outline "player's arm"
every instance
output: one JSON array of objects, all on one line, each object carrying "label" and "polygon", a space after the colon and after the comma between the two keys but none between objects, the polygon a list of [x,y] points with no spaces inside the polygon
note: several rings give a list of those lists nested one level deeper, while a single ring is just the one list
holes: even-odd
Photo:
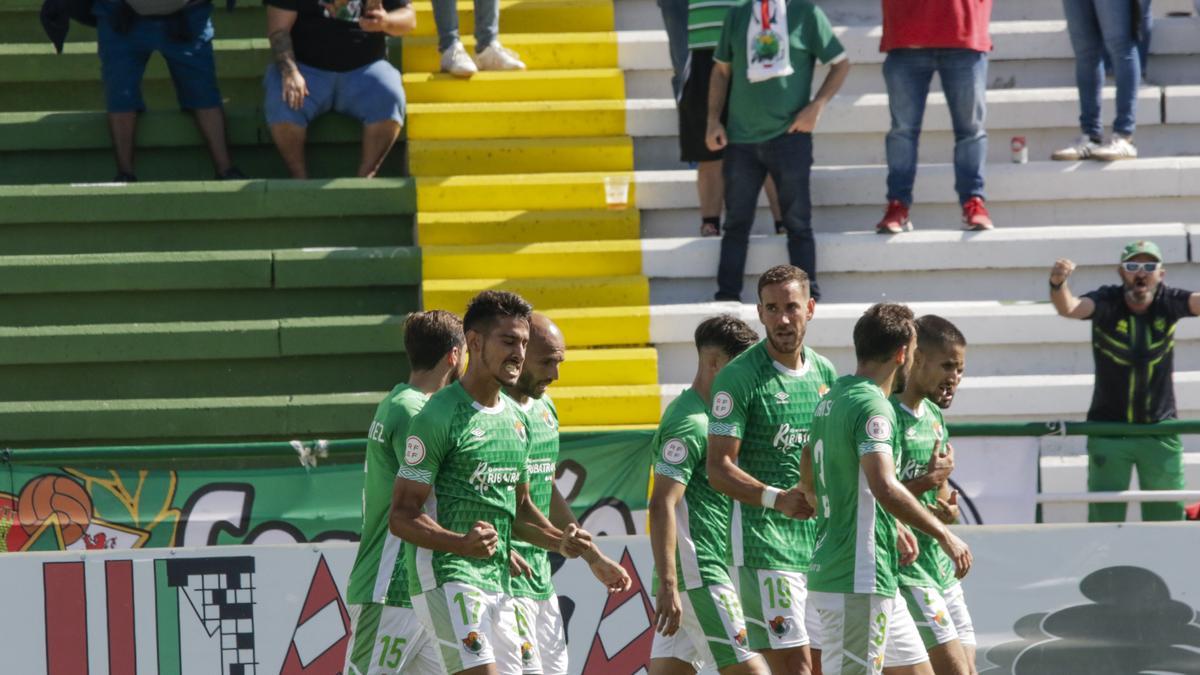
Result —
[{"label": "player's arm", "polygon": [[517,538],[549,551],[561,552],[564,542],[563,531],[554,526],[551,522],[537,507],[533,502],[530,493],[528,483],[521,483],[516,486],[516,516],[513,527],[513,533]]},{"label": "player's arm", "polygon": [[1192,316],[1200,316],[1200,292],[1193,292],[1189,295],[1188,302],[1188,309]]},{"label": "player's arm", "polygon": [[1095,309],[1095,304],[1093,299],[1076,297],[1072,292],[1067,281],[1077,265],[1068,259],[1058,259],[1052,268],[1049,279],[1050,287],[1050,299],[1059,315],[1067,318],[1083,320],[1091,317]]},{"label": "player's arm", "polygon": [[612,592],[629,590],[632,581],[627,571],[617,562],[602,553],[589,533],[582,529],[569,506],[555,486],[551,492],[550,520],[553,525],[561,530],[576,532],[582,541],[587,541],[589,545],[579,556],[588,564],[594,576]]},{"label": "player's arm", "polygon": [[682,615],[682,606],[677,587],[675,556],[677,546],[675,508],[684,495],[686,485],[656,472],[649,505],[650,525],[650,539],[655,569],[659,582],[659,586],[655,606],[654,626],[657,631],[665,636],[674,635],[678,630]]},{"label": "player's arm", "polygon": [[466,557],[489,558],[494,554],[498,541],[498,535],[493,525],[482,521],[477,521],[468,533],[462,534],[445,529],[422,510],[432,490],[431,485],[401,477],[395,481],[389,519],[389,530],[396,536],[416,546]]},{"label": "player's arm", "polygon": [[913,496],[911,492],[897,480],[890,445],[881,444],[874,450],[869,450],[861,454],[860,464],[872,493],[885,509],[903,523],[920,530],[934,538],[955,563],[957,577],[962,578],[970,569],[972,558],[969,548]]},{"label": "player's arm", "polygon": [[706,466],[710,483],[714,489],[730,497],[746,504],[771,508],[766,505],[768,501],[773,504],[781,490],[766,485],[740,468],[737,464],[741,443],[741,438],[709,434],[708,438]]},{"label": "player's arm", "polygon": [[815,509],[816,505],[815,482],[813,471],[813,465],[812,446],[806,442],[801,451],[800,478],[798,483],[798,487],[810,508]]},{"label": "player's arm", "polygon": [[937,440],[930,459],[926,467],[926,472],[921,476],[902,482],[914,496],[919,496],[929,491],[945,485],[954,468],[953,446],[947,443],[945,452],[941,452],[941,440]]},{"label": "player's arm", "polygon": [[959,522],[958,491],[950,489],[948,481],[939,486],[936,500],[936,504],[929,507],[936,517],[944,523],[949,524],[955,524]]}]

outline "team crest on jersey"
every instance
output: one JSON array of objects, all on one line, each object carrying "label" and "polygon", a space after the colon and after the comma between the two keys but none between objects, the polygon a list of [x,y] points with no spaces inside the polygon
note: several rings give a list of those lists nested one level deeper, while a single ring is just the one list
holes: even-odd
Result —
[{"label": "team crest on jersey", "polygon": [[686,444],[678,438],[671,438],[663,446],[662,450],[663,460],[671,464],[680,464],[688,457],[688,450]]},{"label": "team crest on jersey", "polygon": [[542,416],[543,420],[547,427],[553,430],[557,428],[557,424],[554,418],[551,414],[548,408],[543,408],[542,412]]},{"label": "team crest on jersey", "polygon": [[406,438],[405,453],[405,460],[407,464],[412,465],[420,464],[424,459],[426,455],[425,447],[421,439],[414,435]]},{"label": "team crest on jersey", "polygon": [[472,654],[477,655],[481,653],[485,645],[485,640],[484,636],[475,631],[471,631],[461,641],[465,649]]},{"label": "team crest on jersey", "polygon": [[518,420],[514,420],[514,428],[519,439],[524,443],[527,439],[527,432],[526,427],[522,421]]},{"label": "team crest on jersey", "polygon": [[747,632],[744,627],[737,632],[733,638],[734,642],[738,645],[744,647],[747,645]]},{"label": "team crest on jersey", "polygon": [[769,625],[772,632],[776,637],[782,637],[791,631],[794,625],[792,619],[781,616],[777,616],[769,621]]},{"label": "team crest on jersey", "polygon": [[825,384],[821,384],[818,388],[818,395],[823,397],[825,395],[829,392],[829,387]]},{"label": "team crest on jersey", "polygon": [[525,640],[521,645],[521,657],[523,662],[527,664],[532,662],[534,657],[534,652],[532,644]]},{"label": "team crest on jersey", "polygon": [[865,428],[867,435],[874,440],[890,440],[892,433],[892,423],[885,416],[877,415],[869,418],[866,423]]},{"label": "team crest on jersey", "polygon": [[723,391],[717,393],[714,397],[712,404],[712,416],[718,419],[723,419],[731,414],[733,406],[733,399],[729,393]]}]

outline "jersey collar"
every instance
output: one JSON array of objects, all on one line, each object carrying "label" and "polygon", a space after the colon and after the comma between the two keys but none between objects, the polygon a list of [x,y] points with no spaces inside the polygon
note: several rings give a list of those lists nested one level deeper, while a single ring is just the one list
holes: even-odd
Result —
[{"label": "jersey collar", "polygon": [[485,406],[479,402],[473,399],[471,402],[474,409],[485,414],[494,415],[499,414],[505,410],[505,401],[503,396],[501,396],[497,405],[491,407]]},{"label": "jersey collar", "polygon": [[811,369],[811,362],[812,360],[806,350],[803,353],[803,362],[800,369],[796,370],[790,369],[772,358],[771,362],[774,368],[782,374],[793,377],[801,377],[807,374]]},{"label": "jersey collar", "polygon": [[916,411],[910,408],[902,402],[900,403],[900,407],[914,418],[919,419],[923,418],[926,412],[925,400],[923,399],[919,402]]}]

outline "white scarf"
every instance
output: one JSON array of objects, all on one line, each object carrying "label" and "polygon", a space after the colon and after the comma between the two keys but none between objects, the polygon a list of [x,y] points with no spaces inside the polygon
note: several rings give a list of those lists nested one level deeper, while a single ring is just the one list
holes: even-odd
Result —
[{"label": "white scarf", "polygon": [[765,81],[772,78],[789,76],[794,72],[789,59],[789,37],[786,10],[786,0],[751,0],[751,15],[747,33],[747,78],[752,83]]}]

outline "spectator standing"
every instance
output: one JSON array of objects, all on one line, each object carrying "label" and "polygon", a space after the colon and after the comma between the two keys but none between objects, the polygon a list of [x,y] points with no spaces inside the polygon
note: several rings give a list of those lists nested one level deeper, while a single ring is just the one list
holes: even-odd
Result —
[{"label": "spectator standing", "polygon": [[682,86],[682,79],[689,54],[688,43],[688,0],[656,0],[661,13],[668,41],[668,47],[672,70],[671,84],[674,98],[679,102]]},{"label": "spectator standing", "polygon": [[[1095,380],[1093,397],[1087,421],[1150,424],[1177,417],[1173,384],[1174,331],[1179,318],[1200,315],[1200,294],[1166,286],[1162,252],[1157,245],[1149,241],[1136,241],[1123,248],[1118,271],[1122,284],[1104,286],[1076,298],[1066,283],[1076,265],[1068,259],[1059,259],[1050,273],[1050,297],[1059,315],[1069,318],[1092,321]],[[1136,465],[1140,490],[1183,490],[1182,444],[1178,434],[1146,436],[1089,437],[1087,445],[1089,458],[1088,487],[1090,491],[1117,491],[1129,488],[1132,467]],[[1182,502],[1142,503],[1142,520],[1182,520],[1185,514]],[[1127,504],[1089,504],[1090,522],[1123,522]]]},{"label": "spectator standing", "polygon": [[[1052,160],[1074,161],[1092,158],[1107,161],[1137,158],[1137,150],[1133,140],[1136,123],[1136,106],[1141,74],[1135,23],[1143,21],[1141,13],[1132,11],[1130,0],[1062,0],[1068,31],[1075,56],[1076,78],[1080,108],[1080,123],[1082,134],[1074,143],[1051,153]],[[1116,114],[1110,139],[1104,142],[1101,119],[1101,96],[1104,79],[1103,57],[1106,52],[1116,80]]]},{"label": "spectator standing", "polygon": [[[726,222],[719,261],[716,300],[740,300],[750,230],[754,219],[758,195],[768,174],[775,182],[785,230],[790,263],[806,271],[810,282],[810,295],[815,301],[821,298],[816,275],[816,249],[811,224],[810,174],[813,161],[813,133],[823,109],[844,83],[850,66],[843,47],[834,34],[828,18],[820,8],[803,0],[749,0],[727,13],[714,56],[707,108],[707,146],[710,151],[725,150],[722,172],[725,191]],[[810,94],[816,62],[832,65],[815,97]],[[728,129],[721,119],[728,93]]]},{"label": "spectator standing", "polygon": [[469,56],[459,37],[459,24],[457,12],[457,0],[432,0],[434,16],[438,34],[438,48],[441,55],[441,70],[457,77],[469,78],[480,70],[524,70],[526,66],[515,52],[502,46],[498,38],[499,30],[499,0],[474,0],[475,61]]},{"label": "spectator standing", "polygon": [[988,54],[992,48],[989,30],[992,0],[883,0],[883,31],[880,50],[887,54],[883,68],[892,125],[886,139],[888,205],[875,230],[882,234],[895,234],[913,229],[909,214],[913,199],[913,188],[917,171],[919,138],[932,77],[937,72],[948,106],[955,138],[954,156],[955,188],[959,198],[965,230],[988,230],[994,226],[985,205],[984,168],[987,156],[986,105]]},{"label": "spectator standing", "polygon": [[116,182],[135,182],[135,139],[138,114],[146,110],[141,85],[147,63],[153,52],[159,52],[167,63],[181,110],[191,111],[212,159],[218,180],[246,178],[232,163],[225,136],[225,121],[221,94],[218,88],[212,42],[214,31],[211,19],[212,5],[210,0],[96,0],[91,9],[97,21],[97,41],[109,123],[117,169]]},{"label": "spectator standing", "polygon": [[414,30],[417,16],[406,0],[332,0],[266,0],[268,35],[276,63],[268,67],[264,80],[266,118],[278,150],[292,178],[308,178],[305,150],[308,124],[331,110],[353,117],[363,124],[362,154],[357,176],[373,178],[396,140],[404,122],[405,100],[400,72],[387,61],[387,36],[402,36]]}]

